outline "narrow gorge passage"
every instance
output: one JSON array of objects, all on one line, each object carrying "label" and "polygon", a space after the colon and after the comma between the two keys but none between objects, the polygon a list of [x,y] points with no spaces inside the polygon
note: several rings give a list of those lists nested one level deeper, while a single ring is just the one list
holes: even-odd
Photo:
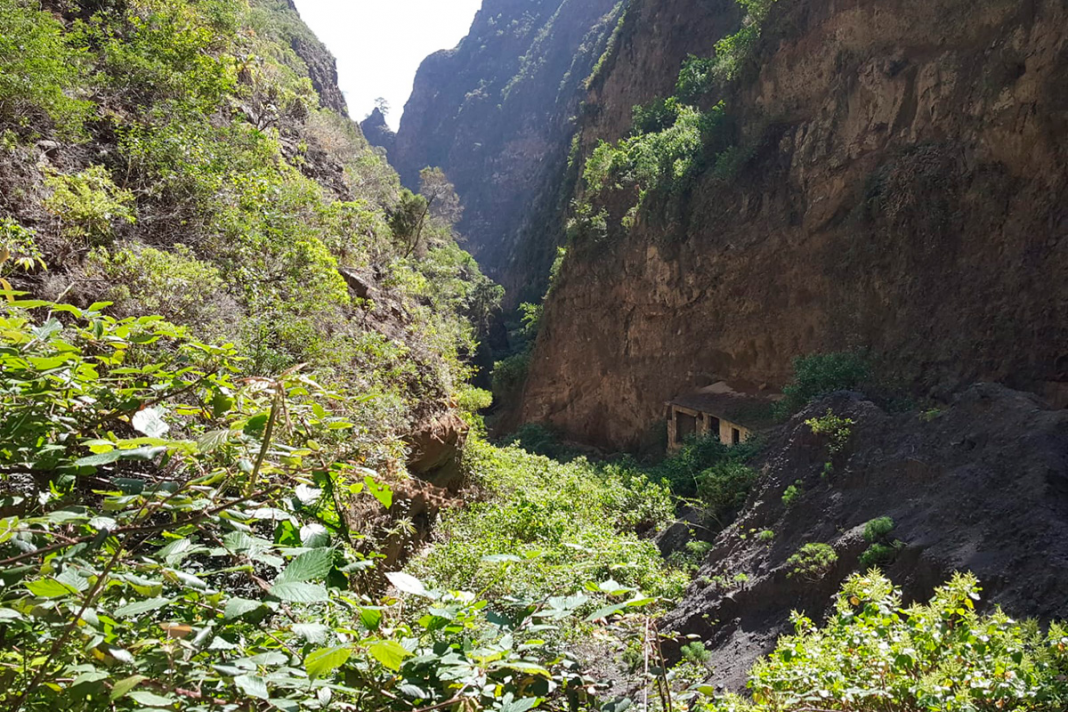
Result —
[{"label": "narrow gorge passage", "polygon": [[1068,702],[1068,298],[1064,287],[1068,177],[1068,7],[1059,0],[410,0],[0,0],[0,707],[11,712],[529,712],[1063,712]]}]

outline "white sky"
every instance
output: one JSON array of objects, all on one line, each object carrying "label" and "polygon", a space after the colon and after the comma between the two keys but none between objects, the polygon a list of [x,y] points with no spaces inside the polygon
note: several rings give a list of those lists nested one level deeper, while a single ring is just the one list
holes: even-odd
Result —
[{"label": "white sky", "polygon": [[395,130],[398,126],[403,107],[410,95],[416,71],[424,58],[435,51],[453,48],[466,34],[482,0],[295,0],[302,18],[337,58],[340,87],[346,98],[350,115],[359,122],[373,109],[375,98],[385,97],[391,106],[388,122]]}]

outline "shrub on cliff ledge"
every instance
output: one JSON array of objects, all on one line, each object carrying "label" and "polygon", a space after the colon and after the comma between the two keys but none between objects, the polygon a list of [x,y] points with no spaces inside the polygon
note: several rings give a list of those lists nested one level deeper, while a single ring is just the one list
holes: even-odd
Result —
[{"label": "shrub on cliff ledge", "polygon": [[783,389],[784,398],[776,405],[776,416],[787,417],[799,411],[816,398],[836,391],[857,389],[872,380],[872,369],[869,361],[861,354],[854,352],[823,353],[797,357],[793,362],[794,380]]}]

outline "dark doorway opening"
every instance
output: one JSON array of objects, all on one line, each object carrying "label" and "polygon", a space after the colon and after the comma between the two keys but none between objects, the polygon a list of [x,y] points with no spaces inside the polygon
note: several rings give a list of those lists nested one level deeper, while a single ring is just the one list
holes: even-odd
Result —
[{"label": "dark doorway opening", "polygon": [[688,438],[696,434],[696,427],[697,421],[695,416],[690,415],[680,412],[676,412],[676,441],[681,444]]}]

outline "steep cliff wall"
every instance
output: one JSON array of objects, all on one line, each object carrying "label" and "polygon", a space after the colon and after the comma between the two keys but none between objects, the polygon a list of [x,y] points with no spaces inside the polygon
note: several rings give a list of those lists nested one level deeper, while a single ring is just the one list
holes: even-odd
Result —
[{"label": "steep cliff wall", "polygon": [[614,0],[486,0],[474,21],[470,33],[457,48],[428,56],[419,70],[390,157],[406,185],[417,188],[419,171],[426,166],[440,166],[452,180],[466,207],[460,230],[469,239],[467,246],[488,272],[514,285],[547,273],[554,249],[540,250],[540,264],[509,265],[519,235],[535,216],[544,216],[555,194],[557,178],[563,173],[579,101],[585,92],[583,84],[603,49],[622,9]]},{"label": "steep cliff wall", "polygon": [[[545,313],[520,414],[526,421],[548,421],[575,436],[608,447],[631,447],[661,416],[664,399],[715,378],[737,378],[776,385],[788,378],[792,357],[807,352],[868,346],[887,371],[919,389],[942,393],[976,379],[993,379],[1059,397],[1068,385],[1068,173],[1068,8],[1059,0],[981,0],[781,0],[773,7],[755,51],[754,68],[722,95],[738,129],[738,141],[755,151],[747,166],[728,182],[703,174],[670,222],[643,216],[627,231],[613,213],[607,238],[594,248],[572,249]],[[629,127],[630,106],[670,92],[681,60],[690,51],[708,56],[716,39],[737,28],[741,14],[726,0],[638,0],[629,12],[617,50],[593,90],[581,145],[618,137]]]}]

